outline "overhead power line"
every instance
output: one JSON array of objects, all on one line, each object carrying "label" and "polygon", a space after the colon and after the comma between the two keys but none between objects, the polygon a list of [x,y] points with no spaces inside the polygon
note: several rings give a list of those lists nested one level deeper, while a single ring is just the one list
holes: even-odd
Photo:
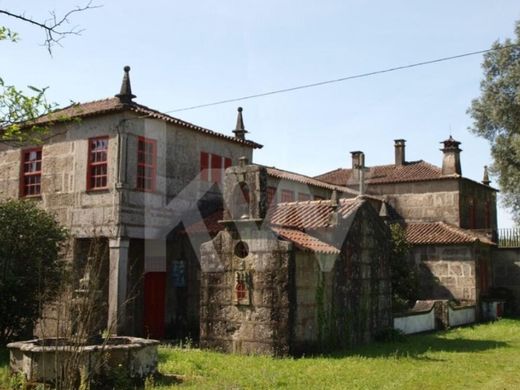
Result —
[{"label": "overhead power line", "polygon": [[363,78],[385,73],[427,65],[437,63],[443,62],[490,52],[513,47],[519,47],[520,45],[516,44],[510,44],[502,47],[476,51],[436,59],[379,70],[328,80],[307,84],[276,90],[270,91],[239,97],[226,99],[198,105],[191,106],[164,111],[165,113],[169,113],[185,111],[228,103],[241,101],[278,94],[284,93],[331,84],[356,79]]}]

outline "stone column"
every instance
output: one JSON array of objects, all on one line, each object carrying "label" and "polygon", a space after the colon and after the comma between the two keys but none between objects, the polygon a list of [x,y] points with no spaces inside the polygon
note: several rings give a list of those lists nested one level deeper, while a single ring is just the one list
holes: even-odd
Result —
[{"label": "stone column", "polygon": [[108,320],[108,327],[114,334],[121,335],[125,333],[125,325],[126,319],[125,312],[125,308],[127,297],[128,269],[128,256],[129,240],[122,238],[109,239],[109,267],[109,297]]}]

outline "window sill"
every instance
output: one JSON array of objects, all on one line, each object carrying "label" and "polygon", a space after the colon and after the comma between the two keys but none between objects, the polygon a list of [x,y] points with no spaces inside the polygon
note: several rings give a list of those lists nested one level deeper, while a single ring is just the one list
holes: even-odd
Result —
[{"label": "window sill", "polygon": [[88,194],[92,194],[107,193],[111,192],[111,189],[107,187],[103,188],[87,189],[85,192]]},{"label": "window sill", "polygon": [[42,200],[42,195],[40,194],[38,195],[32,195],[20,196],[20,199],[23,200]]}]

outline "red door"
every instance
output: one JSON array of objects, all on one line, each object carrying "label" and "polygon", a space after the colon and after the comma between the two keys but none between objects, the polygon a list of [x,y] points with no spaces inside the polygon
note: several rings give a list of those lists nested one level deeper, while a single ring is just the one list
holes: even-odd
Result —
[{"label": "red door", "polygon": [[166,272],[150,272],[145,274],[144,279],[144,335],[154,339],[164,339],[165,304],[165,298],[166,276]]}]

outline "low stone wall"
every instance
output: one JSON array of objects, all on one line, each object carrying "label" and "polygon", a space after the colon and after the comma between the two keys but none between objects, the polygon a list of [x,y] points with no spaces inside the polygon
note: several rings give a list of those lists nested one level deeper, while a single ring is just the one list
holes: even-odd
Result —
[{"label": "low stone wall", "polygon": [[417,311],[413,311],[406,313],[401,316],[394,317],[393,323],[395,329],[399,330],[405,334],[411,334],[424,332],[431,331],[436,329],[436,322],[435,317],[434,304],[432,303],[429,309]]},{"label": "low stone wall", "polygon": [[451,302],[448,306],[448,323],[450,327],[460,326],[468,324],[475,323],[476,321],[476,305],[466,306],[454,306]]},{"label": "low stone wall", "polygon": [[393,322],[394,329],[399,330],[405,334],[411,334],[437,330],[474,323],[476,322],[476,306],[473,302],[469,302],[458,304],[445,300],[426,300],[424,301],[417,301],[414,307],[408,311],[403,313],[395,314]]},{"label": "low stone wall", "polygon": [[112,337],[106,345],[90,345],[80,346],[69,344],[67,339],[58,339],[54,338],[33,340],[9,343],[7,347],[10,351],[10,367],[12,372],[21,373],[28,381],[40,383],[51,383],[58,377],[64,374],[66,365],[70,365],[72,361],[78,361],[78,368],[86,369],[89,376],[103,376],[120,366],[125,366],[128,376],[132,378],[144,378],[156,371],[158,362],[157,351],[158,341],[154,340],[129,337]]}]

